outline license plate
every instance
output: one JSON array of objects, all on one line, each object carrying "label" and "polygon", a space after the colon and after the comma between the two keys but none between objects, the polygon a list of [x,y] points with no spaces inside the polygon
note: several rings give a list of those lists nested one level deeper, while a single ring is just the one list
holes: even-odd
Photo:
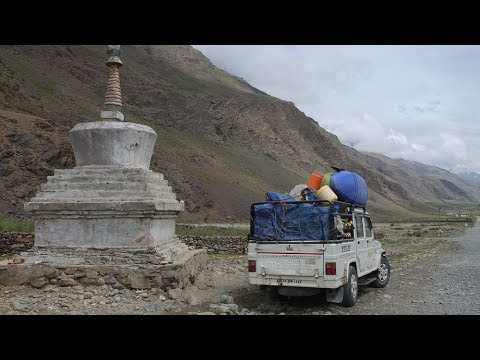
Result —
[{"label": "license plate", "polygon": [[265,275],[290,275],[313,276],[317,274],[321,275],[323,272],[323,255],[315,254],[310,255],[308,254],[296,254],[276,253],[262,254],[257,252],[257,272],[262,273],[265,268]]}]

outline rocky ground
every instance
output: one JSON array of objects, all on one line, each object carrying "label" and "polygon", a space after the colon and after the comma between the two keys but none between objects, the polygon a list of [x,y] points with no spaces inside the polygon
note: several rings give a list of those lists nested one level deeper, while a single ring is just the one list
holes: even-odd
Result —
[{"label": "rocky ground", "polygon": [[166,292],[157,289],[141,290],[114,289],[107,285],[91,287],[54,287],[48,284],[43,290],[22,286],[0,287],[0,314],[196,314],[200,315],[227,314],[255,315],[260,314],[294,314],[317,315],[346,314],[478,314],[480,310],[480,265],[478,261],[480,254],[480,220],[474,227],[463,223],[425,224],[377,224],[375,231],[386,249],[392,268],[391,282],[383,289],[361,287],[356,307],[348,308],[325,302],[323,295],[288,299],[280,297],[273,292],[263,291],[256,286],[247,284],[246,255],[212,254],[209,266],[196,280],[195,285],[183,290],[173,290]]}]

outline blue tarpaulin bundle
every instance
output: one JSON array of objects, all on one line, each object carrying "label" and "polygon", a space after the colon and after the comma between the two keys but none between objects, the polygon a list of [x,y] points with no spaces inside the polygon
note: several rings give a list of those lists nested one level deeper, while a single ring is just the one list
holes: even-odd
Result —
[{"label": "blue tarpaulin bundle", "polygon": [[331,214],[339,211],[340,204],[336,203],[330,205],[320,202],[307,202],[273,201],[271,202],[252,204],[252,220],[251,235],[257,241],[316,241],[330,239],[333,227]]},{"label": "blue tarpaulin bundle", "polygon": [[276,192],[268,192],[264,195],[266,196],[266,201],[297,201],[294,197],[287,194],[280,193]]},{"label": "blue tarpaulin bundle", "polygon": [[368,198],[368,188],[366,183],[364,179],[359,175],[349,171],[341,170],[333,175],[332,176],[330,182],[330,186],[337,196],[340,201],[344,201],[350,203],[362,205],[366,205]]}]

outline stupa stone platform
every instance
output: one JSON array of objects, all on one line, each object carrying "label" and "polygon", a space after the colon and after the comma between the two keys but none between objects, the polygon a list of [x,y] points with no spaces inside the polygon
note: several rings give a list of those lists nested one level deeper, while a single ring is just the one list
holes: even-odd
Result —
[{"label": "stupa stone platform", "polygon": [[163,174],[154,172],[149,169],[157,134],[148,126],[125,122],[120,111],[121,99],[118,68],[122,64],[117,54],[110,56],[106,63],[111,69],[102,121],[77,124],[69,133],[77,166],[72,169],[59,169],[42,184],[39,192],[25,206],[35,217],[35,244],[30,251],[23,253],[18,263],[0,266],[0,285],[26,284],[41,287],[49,283],[57,283],[63,286],[79,284],[106,284],[137,288],[188,286],[207,265],[208,257],[205,250],[191,250],[175,236],[176,215],[185,208],[183,201],[178,201]]}]

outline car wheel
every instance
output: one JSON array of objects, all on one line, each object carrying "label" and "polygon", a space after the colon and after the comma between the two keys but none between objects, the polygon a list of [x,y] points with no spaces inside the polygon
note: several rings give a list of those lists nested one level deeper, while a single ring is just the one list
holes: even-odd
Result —
[{"label": "car wheel", "polygon": [[390,266],[387,258],[383,255],[382,254],[381,261],[379,268],[376,273],[376,278],[374,282],[373,281],[372,286],[378,288],[382,288],[386,286],[389,281],[390,277]]},{"label": "car wheel", "polygon": [[354,266],[349,266],[348,279],[347,284],[343,285],[344,293],[343,297],[342,304],[347,307],[351,307],[355,305],[357,300],[358,292],[358,279],[357,272]]}]

